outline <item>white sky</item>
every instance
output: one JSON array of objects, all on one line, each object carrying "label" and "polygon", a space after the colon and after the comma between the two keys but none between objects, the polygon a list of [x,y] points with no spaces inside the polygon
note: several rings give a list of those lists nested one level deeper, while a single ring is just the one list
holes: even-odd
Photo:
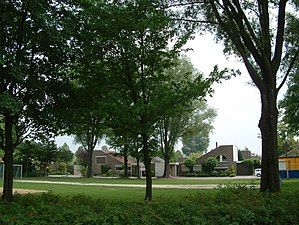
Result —
[{"label": "white sky", "polygon": [[[218,64],[220,68],[228,67],[229,68],[238,69],[242,72],[241,76],[234,77],[227,81],[223,81],[223,83],[214,85],[215,91],[212,98],[208,98],[208,104],[217,110],[217,117],[214,123],[214,131],[210,137],[210,145],[208,150],[215,148],[216,142],[220,145],[235,145],[240,149],[247,147],[253,152],[256,153],[261,154],[261,140],[258,136],[260,132],[258,126],[259,119],[261,110],[259,92],[257,88],[248,84],[250,78],[243,64],[232,57],[228,59],[222,53],[222,47],[220,44],[216,44],[211,35],[205,35],[205,37],[199,36],[187,43],[186,48],[191,48],[194,50],[187,53],[196,68],[205,74],[209,74],[212,70],[214,65]],[[74,144],[72,138],[64,136],[56,138],[57,145],[60,146],[65,142],[70,146],[70,148],[74,153],[79,146]],[[180,143],[177,147],[181,147]]]},{"label": "white sky", "polygon": [[261,141],[258,137],[259,132],[258,123],[260,115],[260,98],[257,88],[249,84],[250,78],[243,64],[232,57],[228,58],[225,57],[222,52],[223,48],[221,44],[216,44],[211,35],[207,35],[203,38],[202,36],[198,36],[193,40],[189,41],[187,46],[194,49],[187,54],[196,68],[205,74],[207,74],[212,71],[214,65],[218,64],[220,68],[228,67],[229,68],[238,69],[242,72],[240,76],[231,78],[230,80],[224,81],[220,84],[216,84],[213,86],[215,91],[212,98],[208,98],[207,103],[217,111],[217,116],[214,123],[214,131],[210,137],[210,143],[209,150],[215,148],[217,141],[219,145],[236,145],[238,148],[243,149],[247,147],[253,152],[260,154],[261,152]]}]

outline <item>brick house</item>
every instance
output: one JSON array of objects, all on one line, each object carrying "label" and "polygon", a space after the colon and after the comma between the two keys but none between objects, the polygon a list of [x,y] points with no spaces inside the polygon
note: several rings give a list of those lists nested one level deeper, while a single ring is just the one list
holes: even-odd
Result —
[{"label": "brick house", "polygon": [[238,162],[238,150],[236,146],[232,145],[221,145],[223,146],[219,146],[196,159],[196,165],[201,165],[205,164],[206,160],[210,157],[214,157],[218,160],[218,164],[215,168],[215,170],[226,170],[232,167],[235,167],[237,162]]},{"label": "brick house", "polygon": [[[93,150],[92,163],[92,165],[93,173],[98,175],[103,173],[102,169],[105,167],[111,169],[111,170],[114,174],[118,175],[122,173],[124,169],[124,157],[114,151]],[[159,177],[163,175],[164,169],[164,160],[158,157],[156,157],[152,159],[152,165],[151,165],[154,176],[155,176]],[[137,176],[138,169],[137,167],[137,163],[135,159],[131,157],[129,157],[128,162],[128,175],[131,176]],[[145,175],[145,169],[144,165],[141,161],[140,163],[140,167],[139,168],[141,177]]]}]

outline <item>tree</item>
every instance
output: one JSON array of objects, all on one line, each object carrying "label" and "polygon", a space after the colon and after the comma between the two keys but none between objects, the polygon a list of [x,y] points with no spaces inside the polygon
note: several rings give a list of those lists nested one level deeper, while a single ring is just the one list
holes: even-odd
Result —
[{"label": "tree", "polygon": [[75,153],[76,158],[76,162],[80,165],[84,167],[87,167],[88,163],[88,154],[86,150],[82,147],[79,147]]},{"label": "tree", "polygon": [[75,142],[81,144],[84,149],[87,153],[88,156],[87,161],[87,178],[91,178],[93,176],[92,165],[92,158],[93,152],[97,143],[103,138],[99,136],[99,134],[94,130],[97,128],[91,127],[90,126],[90,130],[86,130],[86,132],[82,131],[82,133],[75,136]]},{"label": "tree", "polygon": [[184,165],[189,168],[190,168],[190,172],[193,173],[193,168],[196,163],[196,159],[200,157],[201,155],[201,153],[197,152],[195,153],[190,154],[186,160],[184,161]]},{"label": "tree", "polygon": [[196,160],[194,158],[190,157],[189,157],[184,161],[184,165],[189,168],[191,173],[193,173],[193,168],[196,162]]},{"label": "tree", "polygon": [[170,162],[179,162],[182,158],[183,160],[183,155],[181,151],[179,150],[178,150],[174,152],[173,153],[171,157]]},{"label": "tree", "polygon": [[215,170],[215,168],[218,164],[218,162],[216,158],[214,157],[210,157],[205,161],[205,165],[207,168],[209,173],[210,172],[211,172]]},{"label": "tree", "polygon": [[189,155],[192,153],[199,152],[203,152],[208,148],[209,144],[209,137],[200,136],[198,135],[191,137],[187,138],[189,139],[183,138],[183,143],[182,152],[186,155],[188,156]]},{"label": "tree", "polygon": [[291,132],[289,132],[289,127],[285,124],[283,120],[280,120],[278,124],[278,154],[281,155],[285,154],[289,151],[298,148],[298,141],[295,140],[295,137],[293,133]]},{"label": "tree", "polygon": [[68,78],[66,75],[67,67],[71,50],[72,42],[66,31],[67,27],[65,22],[74,11],[63,1],[58,2],[53,0],[44,2],[36,1],[0,1],[0,75],[0,116],[4,124],[0,132],[0,148],[5,151],[5,155],[3,159],[5,163],[5,168],[2,200],[12,201],[13,171],[13,154],[15,147],[19,144],[26,138],[37,136],[42,133],[50,134],[54,125],[52,105],[56,102],[63,99],[66,96],[64,91],[68,90]]},{"label": "tree", "polygon": [[57,160],[62,162],[67,163],[71,162],[73,159],[73,154],[70,149],[68,145],[65,143],[60,147],[58,148],[57,159]]},{"label": "tree", "polygon": [[180,104],[188,104],[189,100],[196,97],[198,93],[203,93],[205,88],[209,87],[209,82],[202,83],[200,79],[194,80],[193,85],[183,87],[178,84],[169,81],[169,76],[163,71],[173,63],[173,58],[177,57],[178,53],[178,49],[185,40],[178,38],[181,43],[177,42],[172,49],[169,49],[169,40],[174,37],[175,31],[171,26],[171,20],[166,15],[162,6],[159,1],[147,1],[139,0],[115,4],[112,8],[111,15],[118,15],[109,22],[109,27],[111,28],[110,37],[113,36],[113,47],[105,59],[109,62],[108,72],[107,74],[109,82],[106,87],[111,91],[107,93],[107,106],[109,117],[108,126],[113,127],[119,127],[127,130],[141,139],[144,164],[146,169],[146,191],[145,200],[152,200],[152,195],[151,160],[152,154],[157,148],[158,143],[156,135],[156,126],[161,117],[167,114]]},{"label": "tree", "polygon": [[131,153],[136,150],[135,145],[136,142],[138,142],[138,137],[136,136],[124,129],[119,129],[115,128],[111,130],[107,136],[106,140],[107,140],[109,145],[120,150],[119,154],[123,156],[124,158],[124,177],[127,178],[129,177],[128,172],[128,158]]},{"label": "tree", "polygon": [[28,177],[28,173],[29,174],[35,171],[35,164],[37,148],[38,148],[37,143],[33,141],[26,140],[23,142],[16,148],[14,158],[14,162],[17,163],[22,164],[23,168],[23,172],[25,177]]},{"label": "tree", "polygon": [[[197,15],[197,18],[178,18],[188,21],[199,22],[203,28],[214,33],[217,40],[223,42],[225,47],[224,52],[229,54],[233,53],[242,60],[253,82],[260,92],[261,100],[261,114],[259,125],[262,137],[262,166],[261,191],[277,192],[280,191],[280,184],[278,170],[277,139],[277,122],[278,118],[277,101],[277,95],[289,75],[295,72],[294,64],[298,61],[299,50],[298,45],[298,38],[294,43],[288,40],[289,33],[285,32],[288,0],[272,1],[267,0],[261,1],[237,1],[229,0],[219,1],[209,0],[196,2],[182,1],[179,5],[190,6],[186,8],[193,11],[185,14],[192,16]],[[280,73],[284,74],[279,84]],[[296,24],[298,29],[298,20],[293,20]],[[297,18],[294,15],[287,18]]]},{"label": "tree", "polygon": [[56,161],[57,159],[58,148],[53,140],[43,139],[42,141],[37,143],[36,153],[35,158],[40,169],[44,175],[47,175],[48,171],[48,166]]},{"label": "tree", "polygon": [[[180,107],[178,106],[172,110],[170,114],[163,115],[157,126],[159,133],[160,144],[165,164],[163,177],[168,178],[170,174],[170,168],[169,163],[174,150],[174,146],[180,138],[185,137],[195,133],[203,135],[207,135],[207,146],[208,144],[208,137],[209,133],[212,128],[211,123],[215,115],[215,111],[207,107],[204,101],[200,100],[192,100],[189,104],[185,104]],[[183,56],[184,57],[179,58],[175,65],[174,65],[169,68],[167,68],[165,72],[169,74],[169,80],[173,81],[174,83],[178,83],[182,86],[188,86],[196,77],[199,81],[202,76],[193,66],[189,59]],[[198,97],[204,98],[206,94],[206,89],[203,93],[198,92]],[[203,78],[201,82],[205,82]]]},{"label": "tree", "polygon": [[48,166],[56,161],[58,156],[58,149],[56,145],[53,140],[51,140],[43,138],[42,140],[38,142],[27,140],[26,140],[19,145],[16,149],[14,157],[14,160],[24,166],[25,174],[27,177],[29,172],[34,172],[37,166],[44,176],[45,174],[46,176],[47,172]]},{"label": "tree", "polygon": [[299,135],[299,112],[298,114],[299,103],[298,98],[299,100],[299,72],[297,72],[297,73],[293,75],[288,83],[288,88],[283,100],[280,103],[280,105],[283,110],[283,122],[281,123],[284,123],[288,133],[292,133],[295,135]]}]

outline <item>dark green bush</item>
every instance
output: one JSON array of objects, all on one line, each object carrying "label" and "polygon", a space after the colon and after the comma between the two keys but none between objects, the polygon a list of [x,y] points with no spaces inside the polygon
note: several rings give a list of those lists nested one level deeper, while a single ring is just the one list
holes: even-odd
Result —
[{"label": "dark green bush", "polygon": [[65,225],[70,224],[74,225],[81,224],[96,225],[100,224],[107,225],[119,225],[123,224],[130,225],[147,225],[151,224],[160,225],[168,225],[172,224],[183,225],[199,224],[204,225],[282,225],[287,224],[294,225],[298,224],[299,218],[298,210],[299,206],[299,193],[294,191],[277,194],[262,194],[255,190],[236,186],[223,188],[214,192],[193,194],[183,200],[177,200],[162,198],[151,203],[114,201],[109,202],[101,199],[95,199],[80,195],[72,197],[61,197],[50,193],[37,195],[15,195],[13,203],[0,203],[0,224],[12,224],[17,225],[30,224],[37,225],[56,224]]},{"label": "dark green bush", "polygon": [[104,174],[108,173],[108,171],[112,168],[106,165],[101,165],[101,173]]}]

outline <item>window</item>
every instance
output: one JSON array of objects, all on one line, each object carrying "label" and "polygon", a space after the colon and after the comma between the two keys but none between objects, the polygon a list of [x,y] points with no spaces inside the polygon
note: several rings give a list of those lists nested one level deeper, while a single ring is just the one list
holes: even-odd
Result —
[{"label": "window", "polygon": [[96,164],[103,164],[101,165],[106,164],[106,156],[96,156],[95,159]]},{"label": "window", "polygon": [[219,155],[215,158],[219,161],[217,162],[228,162],[228,160],[226,156],[224,155]]},{"label": "window", "polygon": [[[115,170],[118,171],[124,170],[125,166],[124,168],[124,165],[115,165]],[[131,167],[129,166],[127,168],[129,172],[131,169]]]},{"label": "window", "polygon": [[124,166],[122,165],[115,165],[115,169],[116,171],[120,171],[124,169]]}]

